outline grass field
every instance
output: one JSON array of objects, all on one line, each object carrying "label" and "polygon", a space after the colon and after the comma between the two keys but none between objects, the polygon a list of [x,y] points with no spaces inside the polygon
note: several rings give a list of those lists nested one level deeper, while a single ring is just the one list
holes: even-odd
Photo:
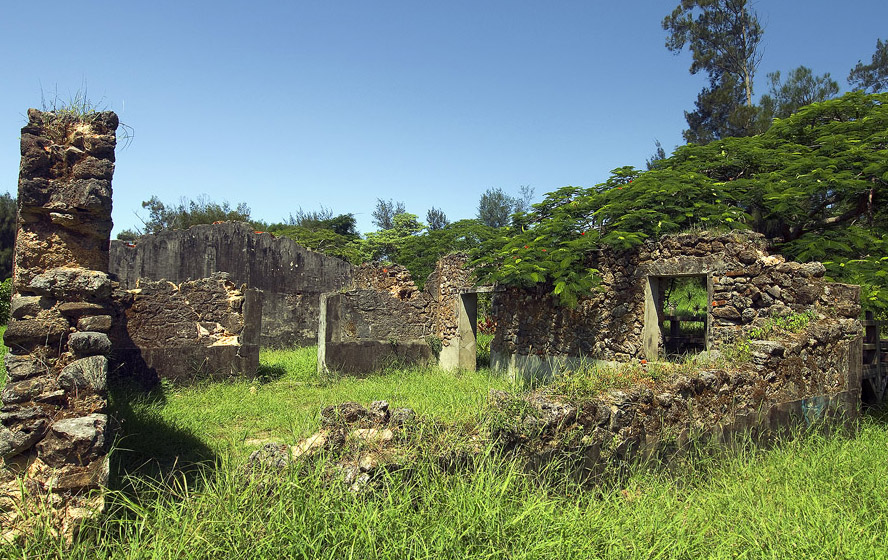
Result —
[{"label": "grass field", "polygon": [[118,388],[112,394],[113,412],[121,421],[122,436],[113,453],[116,474],[106,515],[69,550],[47,535],[37,536],[18,548],[0,548],[0,555],[21,558],[603,558],[883,558],[888,548],[888,414],[867,414],[856,436],[808,434],[764,451],[748,445],[732,452],[708,450],[667,472],[635,466],[627,479],[592,488],[579,486],[551,470],[531,478],[507,458],[485,457],[476,471],[446,474],[429,464],[388,475],[381,490],[352,495],[340,484],[329,485],[318,471],[291,472],[275,479],[249,479],[242,472],[247,454],[267,440],[291,443],[317,429],[319,408],[350,399],[364,404],[380,399],[458,424],[477,422],[490,388],[510,388],[508,382],[485,371],[456,375],[433,369],[393,370],[364,379],[318,377],[312,349],[261,353],[263,382],[207,383],[185,388],[168,387],[142,396]]}]

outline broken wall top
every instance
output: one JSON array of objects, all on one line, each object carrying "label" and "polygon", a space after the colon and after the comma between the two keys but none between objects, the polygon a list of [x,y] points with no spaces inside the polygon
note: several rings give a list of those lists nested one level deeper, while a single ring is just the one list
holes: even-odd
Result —
[{"label": "broken wall top", "polygon": [[133,244],[116,240],[111,243],[111,272],[115,274],[124,288],[133,288],[139,278],[158,280],[162,278],[175,283],[209,277],[216,272],[227,272],[236,284],[246,283],[249,287],[276,293],[292,293],[303,292],[320,293],[338,290],[349,282],[353,266],[348,262],[307,249],[287,237],[255,232],[249,224],[241,222],[225,222],[216,224],[197,225],[185,230],[171,230],[143,236]]}]

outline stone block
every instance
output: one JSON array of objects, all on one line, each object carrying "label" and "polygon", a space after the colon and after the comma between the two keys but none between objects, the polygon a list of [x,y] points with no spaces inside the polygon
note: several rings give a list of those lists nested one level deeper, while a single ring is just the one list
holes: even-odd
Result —
[{"label": "stone block", "polygon": [[78,356],[90,356],[100,354],[107,354],[111,352],[112,344],[107,334],[98,332],[77,332],[70,335],[68,339],[68,345],[72,353]]},{"label": "stone block", "polygon": [[15,350],[23,349],[28,350],[39,345],[56,346],[68,332],[69,324],[64,318],[59,316],[34,319],[11,320],[8,324],[3,339],[6,346]]},{"label": "stone block", "polygon": [[58,387],[54,378],[49,375],[44,375],[36,377],[31,377],[20,381],[8,382],[0,394],[5,405],[21,403],[34,399],[40,395],[48,392],[55,391]]},{"label": "stone block", "polygon": [[53,299],[41,296],[25,296],[18,294],[14,294],[11,299],[10,306],[10,317],[16,319],[35,318],[40,312],[51,308],[55,302]]},{"label": "stone block", "polygon": [[85,316],[80,318],[77,323],[77,329],[80,331],[90,331],[94,332],[107,333],[111,330],[112,324],[112,317],[109,315],[95,315],[93,316]]},{"label": "stone block", "polygon": [[8,352],[4,358],[7,375],[7,381],[19,381],[35,376],[49,373],[49,368],[44,362],[30,355],[16,355]]},{"label": "stone block", "polygon": [[80,298],[98,300],[109,300],[111,292],[111,283],[107,274],[97,270],[90,270],[82,268],[54,268],[34,277],[29,283],[27,288],[34,293],[40,295],[50,296],[56,299],[70,299]]},{"label": "stone block", "polygon": [[62,419],[53,423],[48,434],[37,446],[38,456],[47,464],[53,467],[62,467],[68,465],[75,465],[84,466],[105,454],[107,420],[107,416],[103,414],[92,414],[83,417]]},{"label": "stone block", "polygon": [[84,391],[97,393],[105,391],[107,386],[108,364],[107,357],[100,355],[96,355],[74,361],[63,368],[58,379],[58,384],[64,389],[75,393]]}]

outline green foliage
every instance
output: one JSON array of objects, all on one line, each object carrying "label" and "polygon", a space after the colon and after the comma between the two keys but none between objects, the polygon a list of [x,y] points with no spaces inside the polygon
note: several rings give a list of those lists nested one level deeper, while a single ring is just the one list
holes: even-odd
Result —
[{"label": "green foliage", "polygon": [[507,194],[500,188],[490,188],[482,194],[479,200],[477,211],[477,219],[483,224],[492,228],[500,228],[509,225],[510,217],[513,213],[527,212],[534,194],[534,189],[523,184],[520,188],[520,195],[516,197]]},{"label": "green foliage", "polygon": [[854,88],[875,93],[879,92],[888,87],[888,41],[879,40],[877,40],[876,49],[869,64],[864,65],[862,61],[858,61],[857,65],[851,70],[847,79],[849,84]]},{"label": "green foliage", "polygon": [[0,325],[6,325],[9,319],[11,297],[12,293],[12,278],[8,278],[1,283],[0,284]]},{"label": "green foliage", "polygon": [[231,208],[228,202],[224,200],[221,204],[213,201],[206,195],[201,195],[196,199],[190,199],[183,196],[177,204],[168,204],[161,201],[157,196],[153,196],[148,200],[142,202],[142,207],[150,212],[147,220],[143,220],[143,227],[142,231],[126,230],[118,235],[118,239],[126,240],[136,234],[152,234],[171,229],[187,229],[193,225],[204,224],[211,224],[218,221],[250,221],[250,209],[245,202],[239,203],[236,208]]},{"label": "green foliage", "polygon": [[450,223],[445,214],[442,210],[435,207],[433,207],[427,211],[426,220],[428,231],[434,231],[442,229]]},{"label": "green foliage", "polygon": [[366,234],[364,245],[367,253],[371,260],[385,261],[392,262],[396,261],[399,248],[411,238],[420,233],[424,228],[415,214],[401,212],[393,215],[391,227],[372,232]]},{"label": "green foliage", "polygon": [[801,66],[790,71],[785,82],[781,83],[781,74],[778,70],[767,75],[770,85],[770,93],[762,96],[759,102],[759,120],[758,131],[766,131],[774,118],[784,118],[788,117],[802,107],[813,103],[825,101],[835,97],[839,92],[839,84],[831,78],[829,73],[819,76],[815,76],[810,68]]},{"label": "green foliage", "polygon": [[551,193],[529,213],[515,216],[512,227],[487,244],[476,264],[484,280],[525,287],[547,282],[565,305],[572,305],[578,296],[588,293],[595,282],[587,262],[588,252],[601,245],[627,249],[649,238],[696,228],[716,229],[747,228],[764,234],[790,259],[804,261],[817,259],[830,260],[829,270],[835,279],[864,283],[866,292],[884,309],[888,281],[877,272],[886,249],[884,242],[888,226],[888,94],[867,95],[857,92],[802,108],[786,119],[777,119],[765,133],[754,137],[728,138],[703,145],[683,146],[645,173],[628,166],[614,170],[609,180],[592,188],[566,187]]},{"label": "green foliage", "polygon": [[413,235],[402,238],[397,246],[395,256],[396,262],[406,267],[419,287],[422,287],[428,275],[433,271],[438,260],[445,255],[452,253],[466,253],[470,254],[478,251],[483,244],[498,235],[496,230],[482,224],[476,220],[461,220],[447,225],[441,229],[427,231],[420,235]]},{"label": "green foliage", "polygon": [[395,225],[394,217],[398,215],[406,212],[405,206],[403,202],[394,202],[391,198],[387,201],[381,199],[377,199],[377,206],[371,214],[373,218],[373,223],[381,230],[385,230],[392,229]]},{"label": "green foliage", "polygon": [[324,209],[319,212],[304,212],[300,209],[296,216],[291,215],[287,224],[282,223],[267,225],[265,230],[276,235],[289,237],[304,247],[357,264],[364,262],[367,258],[364,247],[356,228],[356,221],[353,214],[343,214],[334,216],[331,211]]},{"label": "green foliage", "polygon": [[782,335],[799,333],[806,329],[812,320],[816,319],[816,315],[813,310],[809,310],[801,313],[792,313],[784,317],[771,317],[765,320],[763,324],[748,331],[747,335],[750,340],[769,340]]},{"label": "green foliage", "polygon": [[8,193],[4,193],[0,198],[0,279],[4,279],[10,277],[12,273],[13,258],[15,241],[17,229],[17,200]]}]

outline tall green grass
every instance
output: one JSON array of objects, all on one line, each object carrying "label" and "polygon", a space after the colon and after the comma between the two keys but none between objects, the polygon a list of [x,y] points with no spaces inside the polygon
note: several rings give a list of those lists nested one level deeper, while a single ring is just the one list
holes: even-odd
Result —
[{"label": "tall green grass", "polygon": [[488,456],[474,472],[445,474],[422,462],[415,470],[390,473],[375,491],[351,495],[341,484],[326,482],[317,469],[249,480],[244,476],[239,462],[227,456],[195,482],[174,475],[161,482],[137,478],[129,492],[111,492],[109,512],[69,550],[63,551],[50,539],[31,540],[14,552],[18,557],[117,558],[577,558],[881,558],[885,556],[888,512],[884,486],[888,467],[888,433],[884,419],[867,418],[856,437],[809,435],[765,451],[747,447],[730,453],[702,454],[671,473],[636,468],[624,483],[589,489],[564,480],[554,468],[532,478],[511,460]]},{"label": "tall green grass", "polygon": [[392,370],[363,379],[326,377],[316,374],[313,349],[262,353],[262,380],[166,387],[145,396],[117,388],[113,393],[113,410],[126,434],[113,454],[116,472],[105,513],[69,547],[45,534],[25,541],[17,547],[0,547],[0,556],[22,558],[577,558],[885,558],[888,529],[888,413],[866,415],[856,436],[808,433],[765,450],[744,444],[732,451],[704,449],[665,470],[633,465],[627,477],[589,487],[566,478],[555,464],[541,473],[527,474],[514,459],[482,452],[474,470],[445,473],[431,460],[420,460],[408,469],[383,474],[375,489],[356,494],[324,476],[325,463],[278,474],[246,475],[245,454],[263,439],[290,442],[316,429],[319,408],[345,400],[389,400],[392,406],[412,406],[420,413],[465,423],[476,421],[490,387],[507,388],[507,382],[485,371],[456,375],[433,369]]}]

